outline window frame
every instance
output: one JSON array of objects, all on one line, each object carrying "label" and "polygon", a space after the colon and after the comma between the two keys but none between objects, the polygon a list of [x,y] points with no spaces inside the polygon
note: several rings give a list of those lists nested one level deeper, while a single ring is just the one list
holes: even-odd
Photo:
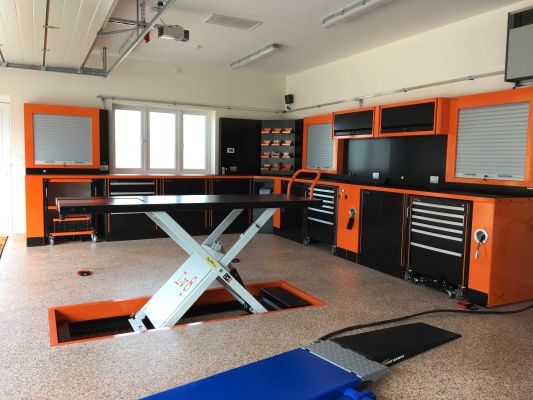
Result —
[{"label": "window frame", "polygon": [[[211,154],[210,156],[211,142],[211,120],[209,111],[187,110],[180,110],[180,114],[179,121],[180,124],[179,129],[180,134],[178,135],[179,145],[178,143],[180,156],[179,159],[179,165],[178,167],[181,174],[194,174],[207,173],[211,171],[210,164]],[[183,114],[194,115],[200,115],[204,116],[206,120],[205,139],[205,158],[206,162],[205,169],[185,169],[183,165],[183,153],[184,149],[183,136]]]},{"label": "window frame", "polygon": [[[198,110],[173,108],[131,105],[127,104],[113,104],[111,111],[112,115],[111,117],[109,145],[110,157],[110,172],[120,174],[171,174],[175,175],[192,174],[210,174],[212,167],[213,150],[212,141],[212,123],[213,111],[209,110]],[[129,110],[141,112],[141,168],[117,168],[116,163],[115,128],[115,110]],[[170,113],[175,114],[176,127],[175,138],[175,168],[166,169],[158,168],[150,168],[150,132],[149,128],[151,112]],[[201,115],[206,118],[205,147],[206,164],[205,169],[185,169],[183,166],[183,114]]]}]

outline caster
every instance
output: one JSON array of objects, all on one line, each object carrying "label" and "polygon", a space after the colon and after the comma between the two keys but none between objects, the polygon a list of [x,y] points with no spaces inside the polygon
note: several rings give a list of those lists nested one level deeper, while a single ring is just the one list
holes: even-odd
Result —
[{"label": "caster", "polygon": [[449,298],[452,299],[456,296],[455,295],[454,291],[450,290],[446,290],[447,293]]},{"label": "caster", "polygon": [[91,233],[91,239],[92,243],[96,243],[97,241],[97,235],[93,233],[92,235]]},{"label": "caster", "polygon": [[49,239],[49,244],[50,246],[54,245],[55,241],[53,236],[49,236],[48,241]]},{"label": "caster", "polygon": [[412,272],[410,271],[405,271],[404,274],[404,279],[405,281],[414,283],[414,278],[413,280]]},{"label": "caster", "polygon": [[465,299],[466,291],[464,287],[460,286],[457,290],[455,295],[458,300],[463,300]]},{"label": "caster", "polygon": [[305,237],[302,242],[304,244],[302,245],[309,246],[310,244],[310,239],[309,237]]}]

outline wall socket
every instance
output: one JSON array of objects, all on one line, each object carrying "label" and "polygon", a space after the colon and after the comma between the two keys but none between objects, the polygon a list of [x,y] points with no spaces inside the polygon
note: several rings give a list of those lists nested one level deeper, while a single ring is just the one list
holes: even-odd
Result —
[{"label": "wall socket", "polygon": [[373,180],[379,180],[380,176],[380,173],[378,172],[373,172],[372,175]]},{"label": "wall socket", "polygon": [[439,182],[439,176],[430,176],[430,180],[429,178],[430,184],[438,184]]}]

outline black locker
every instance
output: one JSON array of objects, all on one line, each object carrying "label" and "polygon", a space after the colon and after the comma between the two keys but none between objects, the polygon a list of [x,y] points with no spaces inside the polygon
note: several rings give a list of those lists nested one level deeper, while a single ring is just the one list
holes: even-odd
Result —
[{"label": "black locker", "polygon": [[244,119],[220,118],[219,123],[220,149],[220,166],[225,169],[225,174],[242,175],[260,175],[260,159],[261,121]]},{"label": "black locker", "polygon": [[362,194],[361,211],[360,251],[358,261],[361,264],[397,277],[404,277],[404,272],[402,265],[402,232],[404,224],[403,210],[404,204],[404,195],[400,194],[378,191],[363,190]]}]

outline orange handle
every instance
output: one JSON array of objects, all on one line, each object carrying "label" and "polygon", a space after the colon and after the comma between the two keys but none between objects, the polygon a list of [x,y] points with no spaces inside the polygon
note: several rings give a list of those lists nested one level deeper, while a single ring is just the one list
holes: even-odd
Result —
[{"label": "orange handle", "polygon": [[310,187],[310,199],[314,198],[313,197],[313,192],[314,188],[319,180],[321,176],[321,172],[316,170],[304,169],[299,169],[294,173],[289,182],[287,190],[287,195],[290,195],[291,191],[292,185],[296,178],[300,173],[310,173],[315,174],[315,177],[313,182]]}]

